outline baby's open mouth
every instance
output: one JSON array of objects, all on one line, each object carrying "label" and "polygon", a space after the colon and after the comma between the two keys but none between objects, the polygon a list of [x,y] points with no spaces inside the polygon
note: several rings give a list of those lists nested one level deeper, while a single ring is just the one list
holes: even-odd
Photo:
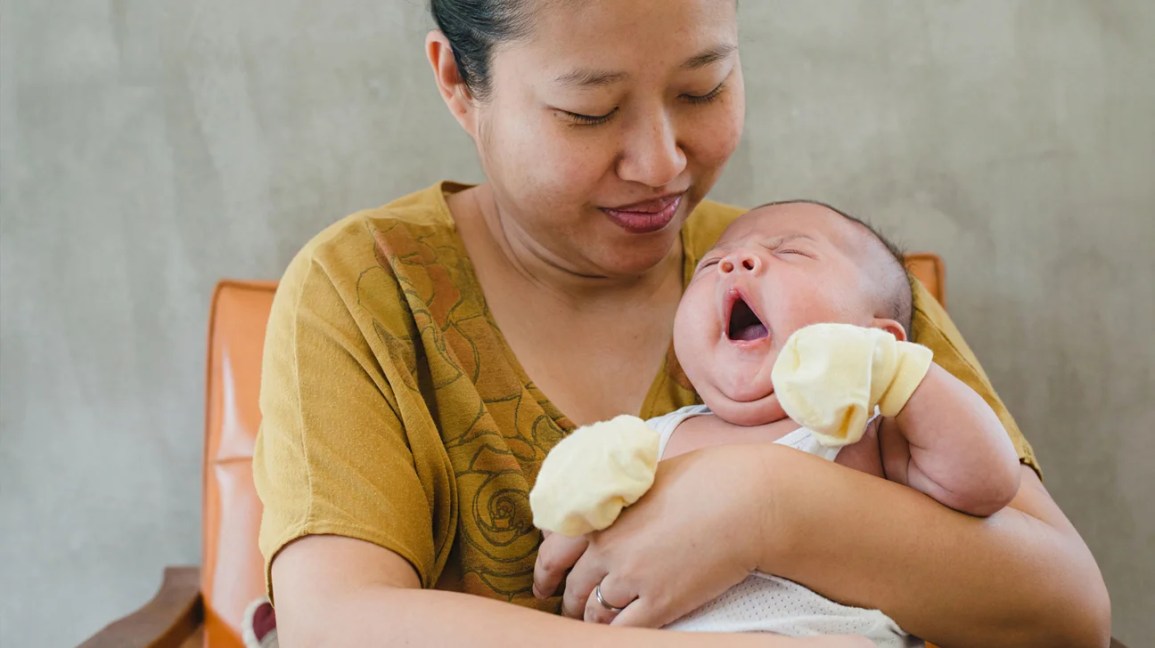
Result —
[{"label": "baby's open mouth", "polygon": [[767,337],[768,331],[766,327],[744,300],[738,299],[732,306],[727,334],[729,340],[751,341]]}]

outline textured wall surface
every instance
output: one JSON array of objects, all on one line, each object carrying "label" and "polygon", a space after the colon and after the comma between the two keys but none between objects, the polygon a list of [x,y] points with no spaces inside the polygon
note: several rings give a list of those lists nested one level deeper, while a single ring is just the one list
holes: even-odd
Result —
[{"label": "textured wall surface", "polygon": [[[477,180],[473,150],[438,100],[420,46],[429,22],[420,0],[150,0],[0,0],[0,207],[0,333],[0,646],[69,645],[151,597],[164,564],[198,562],[203,352],[208,298],[219,276],[276,278],[299,245],[333,219],[443,179]],[[1116,635],[1138,647],[1155,636],[1155,404],[1155,341],[1155,7],[1149,0],[832,0],[817,2],[760,0],[740,4],[750,113],[745,138],[713,197],[743,204],[800,196],[821,198],[873,219],[912,248],[938,250],[948,261],[950,309],[1041,456],[1049,488],[1094,550],[1113,594]]]}]

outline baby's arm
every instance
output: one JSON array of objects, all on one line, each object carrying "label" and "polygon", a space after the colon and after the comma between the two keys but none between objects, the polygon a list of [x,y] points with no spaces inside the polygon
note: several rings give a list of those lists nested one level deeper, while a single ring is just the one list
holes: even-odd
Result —
[{"label": "baby's arm", "polygon": [[1006,506],[1017,493],[1020,477],[1018,457],[1010,439],[994,412],[976,392],[938,365],[932,363],[925,377],[900,412],[893,418],[883,419],[879,432],[879,445],[885,474],[888,479],[908,485],[959,511],[978,516],[987,516]]},{"label": "baby's arm", "polygon": [[878,442],[884,474],[891,480],[911,486],[950,507],[975,515],[989,515],[1006,505],[1018,491],[1019,471],[1015,451],[995,414],[976,392],[934,363],[928,348],[899,340],[886,330],[839,323],[822,323],[801,328],[790,335],[774,365],[772,376],[781,406],[795,420],[812,430],[821,443],[830,446],[847,446],[861,439],[868,415],[877,407],[885,418]]}]

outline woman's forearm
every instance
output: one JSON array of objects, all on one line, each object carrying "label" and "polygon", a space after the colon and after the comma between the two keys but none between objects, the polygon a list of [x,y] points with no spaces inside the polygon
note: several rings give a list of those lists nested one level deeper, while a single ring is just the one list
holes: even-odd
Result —
[{"label": "woman's forearm", "polygon": [[663,633],[657,630],[613,627],[583,622],[489,599],[453,592],[371,586],[344,593],[311,611],[308,623],[295,624],[278,608],[280,642],[286,648],[300,646],[489,646],[538,648],[572,646],[583,648],[591,646],[675,646],[705,645],[681,640],[677,633]]},{"label": "woman's forearm", "polygon": [[[313,632],[294,632],[297,628],[280,623],[278,633],[279,644],[288,648],[303,646],[457,646],[516,648],[588,648],[592,647],[652,648],[869,648],[871,642],[862,638],[843,636],[814,637],[806,639],[760,633],[728,634],[674,632],[655,629],[620,627],[579,621],[473,595],[435,590],[413,590],[375,586],[348,593],[314,613]],[[278,612],[278,621],[285,617]]]},{"label": "woman's forearm", "polygon": [[285,547],[274,561],[271,574],[275,585],[279,645],[290,648],[304,646],[461,646],[539,647],[638,646],[760,648],[856,648],[862,644],[851,638],[824,638],[808,641],[784,637],[762,637],[758,635],[681,633],[639,628],[623,628],[582,622],[487,598],[455,592],[420,589],[418,575],[400,555],[366,542],[337,536],[307,536]]},{"label": "woman's forearm", "polygon": [[767,492],[758,568],[795,580],[837,601],[884,610],[908,631],[943,646],[1103,646],[1109,641],[1110,621],[1109,603],[1101,575],[1084,543],[1029,469],[1023,468],[1022,487],[1010,507],[988,518],[975,518],[948,509],[910,488],[771,446],[759,448]]}]

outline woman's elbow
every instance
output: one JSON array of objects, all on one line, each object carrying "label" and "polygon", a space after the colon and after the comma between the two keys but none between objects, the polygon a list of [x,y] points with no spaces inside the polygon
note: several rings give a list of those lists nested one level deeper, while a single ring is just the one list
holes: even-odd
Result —
[{"label": "woman's elbow", "polygon": [[1072,646],[1103,647],[1109,646],[1111,639],[1111,608],[1108,592],[1100,576],[1088,585],[1080,601],[1076,605],[1081,609],[1081,613],[1074,615],[1068,644]]},{"label": "woman's elbow", "polygon": [[1058,586],[1047,586],[1042,591],[1049,591],[1056,596],[1044,604],[1045,609],[1040,611],[1038,627],[1041,636],[1049,637],[1044,641],[1036,641],[1031,644],[1043,646],[1097,647],[1104,648],[1110,645],[1111,637],[1111,607],[1109,595],[1101,574],[1088,550],[1083,545],[1078,553],[1083,555],[1070,557],[1073,567],[1069,573],[1066,587]]}]

